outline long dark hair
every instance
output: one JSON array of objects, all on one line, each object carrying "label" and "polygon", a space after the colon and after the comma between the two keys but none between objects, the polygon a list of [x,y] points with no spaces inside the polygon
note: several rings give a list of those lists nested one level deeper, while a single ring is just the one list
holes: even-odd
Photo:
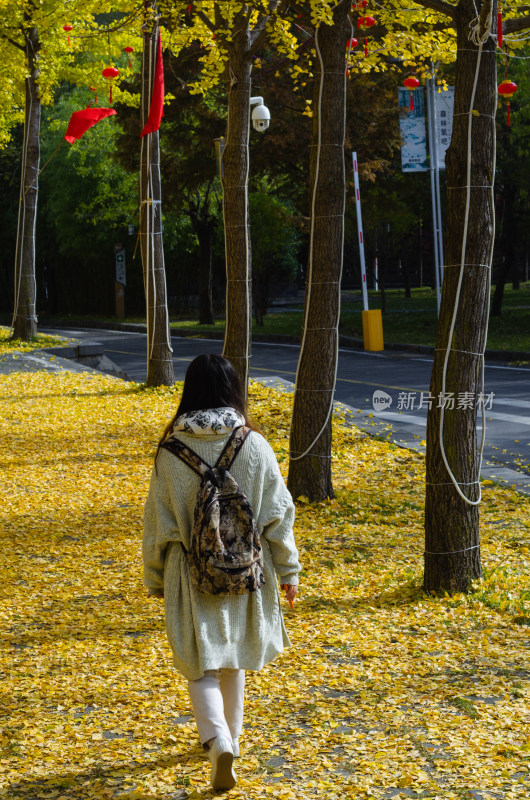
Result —
[{"label": "long dark hair", "polygon": [[171,433],[176,419],[183,414],[211,408],[232,407],[244,417],[246,426],[259,432],[258,428],[248,416],[245,399],[239,378],[232,365],[227,359],[222,356],[214,354],[203,354],[196,357],[189,365],[186,372],[181,400],[174,416],[165,428],[158,444],[155,462],[161,446]]}]

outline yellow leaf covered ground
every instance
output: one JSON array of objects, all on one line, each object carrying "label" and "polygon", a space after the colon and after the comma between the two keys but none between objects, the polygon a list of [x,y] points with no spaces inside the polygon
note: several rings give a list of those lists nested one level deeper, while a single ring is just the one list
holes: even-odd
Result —
[{"label": "yellow leaf covered ground", "polygon": [[[334,501],[318,504],[299,503],[296,530],[304,568],[301,597],[293,611],[284,610],[294,647],[248,681],[246,721],[234,798],[296,800],[348,798],[422,797],[467,799],[528,798],[530,757],[528,689],[529,555],[530,500],[494,486],[485,487],[481,524],[485,578],[468,597],[430,598],[421,592],[423,475],[422,456],[367,437],[339,419],[335,420]],[[141,516],[157,437],[177,405],[177,390],[147,390],[106,377],[67,373],[17,373],[0,378],[2,488],[0,798],[159,800],[208,797],[209,765],[199,749],[184,680],[172,669],[160,602],[146,600],[141,573]],[[253,383],[250,408],[287,469],[290,396]]]},{"label": "yellow leaf covered ground", "polygon": [[39,333],[30,341],[24,341],[20,339],[11,340],[11,329],[5,326],[0,326],[0,356],[19,351],[25,352],[44,348],[55,347],[67,344],[76,340],[53,335]]}]

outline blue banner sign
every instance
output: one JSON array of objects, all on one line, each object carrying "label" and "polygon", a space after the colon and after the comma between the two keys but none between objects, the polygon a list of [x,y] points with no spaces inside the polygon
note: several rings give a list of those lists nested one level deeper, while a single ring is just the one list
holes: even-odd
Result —
[{"label": "blue banner sign", "polygon": [[400,124],[402,143],[401,150],[402,172],[419,172],[428,170],[426,129],[425,118],[425,96],[423,87],[416,89],[412,92],[413,98],[413,110],[410,109],[410,99],[411,91],[405,87],[398,87],[398,99],[400,115]]}]

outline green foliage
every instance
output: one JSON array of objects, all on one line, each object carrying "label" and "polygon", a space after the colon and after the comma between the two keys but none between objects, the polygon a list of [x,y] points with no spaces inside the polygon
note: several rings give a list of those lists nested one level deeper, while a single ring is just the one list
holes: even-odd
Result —
[{"label": "green foliage", "polygon": [[[66,81],[84,87],[95,86],[100,93],[106,93],[108,87],[101,75],[102,69],[111,62],[120,69],[120,80],[133,72],[128,66],[128,59],[123,52],[123,47],[130,42],[132,32],[136,33],[140,24],[139,10],[134,3],[110,0],[69,0],[67,7],[59,0],[23,3],[18,0],[0,0],[0,53],[4,75],[9,76],[0,84],[0,148],[7,144],[16,125],[23,121],[25,100],[25,81],[28,69],[26,53],[28,30],[36,31],[35,52],[40,101],[44,105],[54,105],[56,88]],[[134,103],[138,100],[127,91],[120,92],[118,81],[114,92],[124,102]],[[74,27],[68,37],[62,26],[68,23]]]},{"label": "green foliage", "polygon": [[12,270],[15,253],[15,242],[18,205],[20,190],[19,184],[20,178],[20,155],[22,136],[22,131],[19,127],[14,133],[13,137],[0,152],[0,217],[2,221],[0,228],[0,301],[3,309],[12,309],[13,303]]},{"label": "green foliage", "polygon": [[[113,157],[120,124],[115,116],[94,125],[79,141],[71,145],[64,141],[41,175],[40,259],[45,260],[50,281],[57,295],[56,300],[64,311],[111,310],[113,306],[114,246],[119,243],[127,244],[127,225],[137,217],[137,176],[126,171]],[[90,98],[87,91],[73,88],[61,93],[52,109],[44,114],[42,128],[43,162],[49,158],[64,136],[70,114],[86,105]],[[134,285],[132,267],[129,263],[128,280]]]},{"label": "green foliage", "polygon": [[[530,194],[528,177],[530,170],[530,140],[528,133],[530,122],[530,78],[528,74],[528,61],[515,59],[509,63],[509,79],[517,83],[518,89],[511,101],[511,128],[506,125],[506,101],[499,100],[499,107],[497,117],[497,168],[495,181],[497,194],[502,202],[497,205],[502,210],[497,227],[497,241],[496,254],[498,263],[504,255],[503,241],[509,240],[518,262],[522,262],[528,259],[528,220],[530,213]],[[509,194],[513,203],[509,204],[511,214],[507,215],[505,201]],[[530,58],[530,48],[526,47],[520,55]]]},{"label": "green foliage", "polygon": [[[128,235],[128,225],[133,224],[138,230],[138,178],[139,138],[124,138],[120,116],[104,119],[72,145],[64,142],[43,172],[41,178],[41,214],[39,234],[41,263],[45,264],[48,298],[47,309],[77,313],[101,312],[109,314],[114,312],[114,247],[119,243],[126,248],[127,281],[126,296],[128,313],[141,313],[144,309],[143,279],[138,247],[133,261],[136,238]],[[180,295],[197,294],[195,268],[197,239],[186,216],[174,211],[168,205],[164,213],[164,239],[168,289],[173,308],[178,307]],[[48,159],[62,139],[71,113],[87,105],[91,97],[86,90],[66,86],[58,95],[55,106],[44,113],[42,131],[43,163]],[[126,158],[118,158],[118,142],[130,143]],[[132,116],[124,114],[127,121],[132,122]],[[46,304],[41,297],[41,308]]]},{"label": "green foliage", "polygon": [[274,196],[274,185],[262,180],[259,191],[251,193],[249,197],[250,225],[252,244],[252,254],[253,294],[256,317],[259,325],[263,324],[263,317],[266,313],[271,296],[293,281],[297,274],[300,243],[300,234],[293,224],[290,207]]},{"label": "green foliage", "polygon": [[[60,141],[71,112],[87,104],[93,95],[86,90],[74,93],[73,84],[96,85],[101,103],[106,103],[108,89],[100,69],[108,63],[108,38],[102,31],[112,28],[111,59],[128,83],[114,89],[117,99],[133,104],[139,95],[134,71],[139,67],[140,9],[129,4],[75,0],[66,7],[54,0],[37,7],[11,0],[0,0],[0,53],[6,78],[0,86],[0,148],[13,132],[13,141],[0,155],[2,232],[0,260],[4,307],[11,305],[9,273],[12,267],[19,176],[15,167],[19,154],[26,70],[24,53],[12,43],[23,45],[22,14],[29,9],[43,41],[39,56],[41,97],[48,105],[41,136],[44,163]],[[396,276],[398,262],[407,263],[414,283],[418,274],[418,218],[425,216],[426,239],[430,237],[428,176],[402,176],[394,162],[399,138],[394,88],[406,69],[421,75],[419,64],[440,57],[446,78],[455,47],[453,29],[436,30],[436,24],[449,19],[431,10],[426,16],[423,4],[394,0],[375,10],[378,37],[384,27],[383,39],[364,56],[361,45],[351,54],[346,151],[358,152],[361,173],[367,264],[373,263],[377,237],[380,266]],[[127,222],[137,222],[136,179],[139,124],[136,112],[119,105],[120,118],[101,122],[72,147],[65,143],[41,176],[41,200],[45,201],[38,235],[43,237],[37,251],[40,292],[43,273],[63,310],[88,308],[89,301],[103,310],[112,303],[113,247],[118,241],[127,244],[128,295],[137,291],[140,309],[142,284],[139,260],[132,262],[133,240],[125,239]],[[202,198],[212,178],[212,217],[217,217],[218,178],[214,178],[213,138],[222,134],[226,123],[225,68],[227,55],[234,42],[232,23],[243,6],[242,0],[216,4],[211,0],[195,0],[188,16],[188,0],[172,0],[159,8],[163,15],[167,90],[170,94],[161,131],[165,212],[165,240],[170,295],[193,294],[199,240],[182,213],[196,192]],[[251,135],[251,174],[274,175],[275,197],[292,199],[299,215],[308,215],[306,185],[310,123],[304,111],[311,92],[316,51],[312,45],[315,23],[328,21],[335,0],[308,0],[289,7],[282,3],[267,22],[268,40],[262,42],[254,60],[253,91],[264,95],[274,117],[266,136]],[[520,87],[512,102],[512,130],[507,137],[504,108],[499,114],[500,135],[498,190],[515,182],[518,194],[515,231],[522,256],[529,212],[527,127],[529,85],[525,61],[510,60],[510,76]],[[264,297],[283,281],[292,280],[300,248],[300,233],[292,226],[293,206],[282,214],[262,199],[251,202],[259,210],[252,222],[255,293],[261,293],[260,274],[270,280]],[[356,217],[348,199],[345,270],[350,286],[359,286]],[[281,245],[281,234],[261,236],[259,227],[281,229],[285,223],[297,241]],[[270,4],[252,0],[248,26],[253,29]],[[134,45],[131,71],[122,46]],[[63,27],[66,21],[74,24],[69,48]],[[127,148],[121,168],[113,161],[115,152]],[[505,18],[514,17],[515,2],[504,3]],[[224,250],[219,246],[215,265],[220,277]],[[122,119],[128,132],[127,144],[119,134]],[[512,43],[518,55],[527,55],[523,44]],[[422,276],[429,279],[430,255]],[[52,289],[50,275],[56,269],[56,287]],[[193,85],[201,94],[189,93]]]},{"label": "green foliage", "polygon": [[[128,172],[116,162],[114,156],[119,126],[118,117],[109,117],[90,129],[81,139],[71,144],[63,143],[59,152],[42,176],[42,181],[47,190],[46,210],[52,219],[57,219],[58,234],[64,231],[59,241],[59,250],[68,255],[74,237],[65,234],[65,228],[74,229],[76,224],[101,230],[123,227],[136,213],[136,176]],[[43,127],[43,155],[45,160],[51,148],[55,148],[64,135],[70,114],[88,104],[91,95],[85,90],[74,89],[61,94],[54,107],[45,116]],[[65,216],[70,223],[65,226]]]}]

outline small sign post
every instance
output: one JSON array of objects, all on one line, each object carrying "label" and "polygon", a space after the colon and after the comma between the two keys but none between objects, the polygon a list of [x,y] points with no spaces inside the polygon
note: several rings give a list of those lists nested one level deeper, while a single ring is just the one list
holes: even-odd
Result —
[{"label": "small sign post", "polygon": [[358,173],[357,152],[352,153],[355,193],[356,211],[358,232],[361,275],[362,286],[363,304],[364,310],[369,310],[368,301],[364,244],[361,209],[359,179]]},{"label": "small sign post", "polygon": [[[398,88],[398,101],[401,112],[400,124],[402,137],[402,172],[430,171],[433,227],[434,265],[437,307],[439,314],[441,296],[440,289],[443,278],[443,234],[440,183],[440,170],[445,168],[445,155],[451,139],[454,101],[454,87],[449,87],[443,91],[436,91],[436,69],[432,64],[432,77],[426,79],[426,98],[423,89],[416,89],[414,93],[414,110],[407,103],[407,93],[405,87]],[[425,125],[425,100],[427,107],[428,141],[429,146],[428,159]]]},{"label": "small sign post", "polygon": [[363,300],[363,306],[362,317],[363,329],[364,349],[370,351],[379,351],[384,349],[381,309],[368,310],[368,300],[364,246],[364,239],[362,221],[358,169],[357,152],[352,153],[358,232],[361,272],[361,277]]},{"label": "small sign post", "polygon": [[223,153],[225,146],[225,140],[223,136],[218,138],[214,139],[215,151],[218,171],[218,175],[221,179],[224,177],[223,160]]},{"label": "small sign post", "polygon": [[125,299],[126,271],[125,250],[120,244],[119,249],[115,248],[115,312],[117,318],[125,318]]}]

